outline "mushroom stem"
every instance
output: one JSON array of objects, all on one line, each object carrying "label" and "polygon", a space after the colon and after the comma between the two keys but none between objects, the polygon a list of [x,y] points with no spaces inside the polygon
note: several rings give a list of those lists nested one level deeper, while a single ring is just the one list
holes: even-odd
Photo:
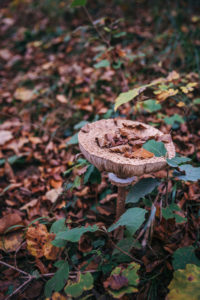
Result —
[{"label": "mushroom stem", "polygon": [[125,205],[126,191],[126,187],[124,186],[118,186],[118,193],[117,202],[116,213],[116,217],[115,221],[117,221],[124,212],[125,210]]}]

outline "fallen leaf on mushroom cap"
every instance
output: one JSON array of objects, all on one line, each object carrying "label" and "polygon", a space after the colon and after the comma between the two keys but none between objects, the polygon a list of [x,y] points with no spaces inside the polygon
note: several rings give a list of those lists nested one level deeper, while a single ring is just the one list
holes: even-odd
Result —
[{"label": "fallen leaf on mushroom cap", "polygon": [[36,224],[36,226],[32,226],[28,227],[28,229],[26,233],[26,237],[27,247],[30,254],[38,258],[45,256],[47,259],[51,260],[55,260],[57,257],[60,251],[60,249],[52,245],[51,243],[54,239],[55,235],[51,233],[48,233],[46,226],[43,224]]},{"label": "fallen leaf on mushroom cap", "polygon": [[131,158],[135,158],[144,159],[151,158],[155,155],[154,154],[150,152],[143,148],[141,148],[137,150],[132,153],[131,154]]},{"label": "fallen leaf on mushroom cap", "polygon": [[0,133],[0,143],[1,147],[3,145],[7,142],[13,138],[13,136],[11,132],[7,130],[1,130]]}]

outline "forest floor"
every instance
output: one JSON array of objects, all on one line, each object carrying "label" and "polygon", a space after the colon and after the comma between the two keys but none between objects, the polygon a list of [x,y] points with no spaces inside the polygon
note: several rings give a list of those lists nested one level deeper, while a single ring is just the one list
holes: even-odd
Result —
[{"label": "forest floor", "polygon": [[[146,248],[141,246],[143,238],[136,240],[131,245],[120,245],[113,234],[99,231],[85,235],[76,243],[72,243],[58,251],[50,242],[55,236],[50,230],[51,225],[57,220],[65,217],[67,226],[71,228],[96,224],[100,228],[107,228],[114,223],[117,190],[109,181],[106,174],[101,174],[80,158],[77,137],[77,133],[85,123],[110,118],[121,118],[139,121],[152,125],[166,133],[171,133],[177,154],[190,158],[192,163],[196,167],[200,166],[200,93],[199,86],[200,64],[200,15],[198,10],[188,2],[180,7],[176,2],[164,8],[161,4],[154,4],[152,8],[143,1],[135,6],[120,4],[88,4],[86,8],[71,8],[62,1],[49,1],[39,4],[34,1],[5,1],[0,10],[0,78],[1,82],[0,99],[0,231],[1,238],[0,243],[0,299],[44,299],[44,285],[57,269],[54,263],[68,258],[71,279],[77,278],[74,274],[92,270],[94,286],[77,299],[114,299],[109,289],[118,291],[127,286],[127,281],[118,283],[117,287],[112,285],[110,274],[115,267],[129,264],[136,259],[141,265],[139,273],[140,282],[135,293],[122,293],[119,299],[164,299],[169,291],[168,286],[173,277],[174,267],[173,261],[175,251],[180,248],[189,247],[194,263],[199,264],[200,252],[200,188],[197,181],[181,181],[174,175],[174,171],[165,169],[150,175],[161,182],[157,189],[136,204],[150,212],[152,203],[156,199],[156,215],[153,231],[147,238]],[[120,93],[149,83],[161,77],[168,80],[169,86],[159,90],[157,94],[134,99],[114,110],[115,100]],[[180,210],[179,215],[186,221],[178,222],[173,215],[165,218],[161,215],[161,207],[166,208],[173,203],[177,203]],[[61,291],[53,294],[52,299],[73,299]],[[172,92],[182,84],[181,94]],[[145,99],[151,100],[143,105]],[[158,103],[159,94],[163,95]]]}]

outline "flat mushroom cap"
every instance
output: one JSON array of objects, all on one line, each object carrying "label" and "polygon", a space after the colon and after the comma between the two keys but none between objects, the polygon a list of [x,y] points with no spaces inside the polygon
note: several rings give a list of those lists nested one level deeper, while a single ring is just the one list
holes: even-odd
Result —
[{"label": "flat mushroom cap", "polygon": [[[108,148],[101,148],[97,143],[96,138],[103,138],[107,134],[114,134],[118,128],[122,128],[124,123],[127,125],[143,125],[147,129],[140,130],[139,134],[140,138],[147,136],[151,137],[157,135],[161,136],[164,134],[157,129],[149,125],[134,121],[117,119],[118,120],[110,119],[104,120],[104,119],[84,126],[80,131],[78,135],[79,146],[81,151],[87,160],[94,165],[101,171],[111,172],[120,178],[126,178],[134,176],[141,176],[141,175],[158,171],[166,167],[167,163],[165,157],[154,157],[146,159],[130,158],[122,156],[122,154],[110,152]],[[174,145],[172,141],[165,143],[168,158],[171,158],[175,156],[175,149]]]}]

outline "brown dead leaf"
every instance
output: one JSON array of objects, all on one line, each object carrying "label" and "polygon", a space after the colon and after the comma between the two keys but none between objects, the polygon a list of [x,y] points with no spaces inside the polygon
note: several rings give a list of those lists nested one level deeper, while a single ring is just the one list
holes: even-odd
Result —
[{"label": "brown dead leaf", "polygon": [[178,89],[175,90],[171,88],[169,90],[163,91],[157,91],[157,95],[156,96],[157,100],[161,102],[164,101],[169,97],[171,97],[177,94],[178,93]]},{"label": "brown dead leaf", "polygon": [[46,226],[43,224],[36,224],[36,226],[32,226],[28,227],[26,234],[27,247],[30,254],[38,258],[45,256],[46,258],[50,260],[54,260],[57,258],[58,254],[60,251],[60,249],[52,245],[51,242],[54,239],[55,235],[53,234],[48,233]]},{"label": "brown dead leaf", "polygon": [[0,146],[4,145],[4,144],[13,138],[13,136],[11,132],[7,130],[0,130]]},{"label": "brown dead leaf", "polygon": [[[4,217],[0,219],[0,234],[1,234],[5,233],[6,229],[7,231],[9,227],[16,225],[22,225],[22,219],[20,215],[16,213],[12,213],[14,214],[8,214],[4,216]],[[19,228],[14,228],[10,230],[12,230],[12,231],[17,229]]]},{"label": "brown dead leaf", "polygon": [[12,53],[7,49],[0,49],[0,58],[1,58],[6,61],[10,60],[12,56]]},{"label": "brown dead leaf", "polygon": [[21,207],[20,210],[28,210],[36,205],[38,201],[38,199],[34,199],[32,200],[26,204]]},{"label": "brown dead leaf", "polygon": [[143,148],[141,148],[137,150],[132,153],[131,154],[131,158],[135,158],[144,159],[151,158],[155,155],[154,154],[150,152]]},{"label": "brown dead leaf", "polygon": [[174,71],[170,72],[166,79],[167,81],[171,81],[179,79],[180,77],[179,73],[177,73],[177,72],[173,70]]},{"label": "brown dead leaf", "polygon": [[21,244],[23,240],[23,232],[20,232],[19,231],[15,232],[9,233],[4,236],[1,236],[0,239],[0,249],[6,252],[13,252],[17,250]]},{"label": "brown dead leaf", "polygon": [[109,287],[114,290],[120,290],[121,288],[129,285],[128,279],[125,277],[119,274],[117,275],[113,275],[108,278],[104,283],[104,287],[107,288]]},{"label": "brown dead leaf", "polygon": [[50,181],[50,185],[55,189],[58,189],[62,187],[63,181],[61,180],[56,180],[52,178]]}]

